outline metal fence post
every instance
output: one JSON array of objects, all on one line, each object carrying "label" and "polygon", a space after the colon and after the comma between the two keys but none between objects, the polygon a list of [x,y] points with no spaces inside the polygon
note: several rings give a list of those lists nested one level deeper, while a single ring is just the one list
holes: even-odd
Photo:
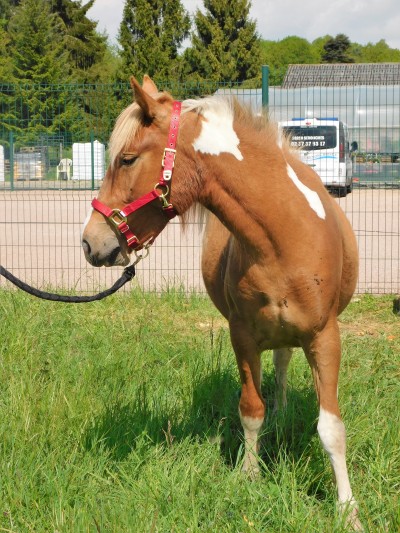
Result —
[{"label": "metal fence post", "polygon": [[90,133],[91,153],[91,190],[94,190],[95,188],[95,174],[94,163],[95,165],[94,158],[94,134],[92,130]]},{"label": "metal fence post", "polygon": [[269,101],[269,66],[263,64],[262,69],[262,105],[264,108],[268,107]]},{"label": "metal fence post", "polygon": [[14,191],[14,150],[13,133],[11,130],[9,133],[9,154],[10,174],[10,189]]}]

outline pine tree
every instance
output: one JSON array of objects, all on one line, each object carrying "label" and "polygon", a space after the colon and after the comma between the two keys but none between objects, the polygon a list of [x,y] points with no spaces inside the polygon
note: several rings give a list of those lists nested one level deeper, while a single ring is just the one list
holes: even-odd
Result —
[{"label": "pine tree", "polygon": [[[64,40],[64,51],[68,51],[68,60],[74,81],[91,83],[100,80],[105,80],[101,66],[103,61],[107,61],[107,36],[99,33],[96,29],[97,23],[87,17],[87,12],[93,5],[95,0],[89,0],[82,6],[82,0],[46,0],[50,11],[58,20],[56,24],[59,35]],[[7,29],[7,23],[15,13],[17,7],[25,2],[22,0],[0,0],[0,21],[3,20]]]},{"label": "pine tree", "polygon": [[56,83],[65,79],[65,72],[69,70],[66,64],[66,55],[58,18],[50,12],[47,0],[23,0],[9,23],[9,32],[11,39],[11,44],[10,48],[13,59],[13,77],[15,81],[38,83]]},{"label": "pine tree", "polygon": [[335,38],[332,38],[327,41],[324,46],[324,52],[322,56],[322,61],[325,63],[354,63],[354,59],[349,55],[349,52],[351,47],[351,43],[349,39],[346,35],[342,34],[338,34]]},{"label": "pine tree", "polygon": [[51,0],[51,9],[53,13],[59,16],[62,22],[61,29],[64,36],[65,45],[69,55],[69,60],[74,80],[84,83],[98,81],[100,72],[96,67],[103,61],[107,49],[105,36],[99,34],[96,30],[97,23],[91,20],[87,16],[87,11],[94,5],[94,0],[89,0],[86,4],[82,5],[80,0]]},{"label": "pine tree", "polygon": [[10,47],[10,55],[13,59],[11,78],[19,92],[20,103],[16,120],[20,136],[26,142],[36,139],[40,133],[53,132],[55,128],[54,116],[59,124],[62,116],[59,112],[59,105],[63,98],[61,93],[53,91],[51,84],[68,81],[70,71],[60,29],[58,17],[51,13],[47,0],[23,0],[9,23]]},{"label": "pine tree", "polygon": [[260,40],[256,30],[256,23],[248,18],[251,4],[249,0],[204,0],[205,14],[198,9],[195,16],[196,31],[192,35],[192,46],[185,51],[184,58],[188,73],[192,77],[217,81],[235,81],[242,82],[258,76],[260,71],[261,63],[261,51]]},{"label": "pine tree", "polygon": [[140,79],[144,74],[148,74],[156,80],[164,80],[179,75],[179,62],[178,52],[181,44],[188,35],[190,27],[190,18],[179,0],[126,0],[123,13],[123,19],[120,26],[119,41],[122,48],[121,54],[122,60],[122,70],[119,74],[120,81],[127,81],[132,74]]},{"label": "pine tree", "polygon": [[9,79],[10,74],[12,66],[11,65],[11,59],[8,53],[8,47],[10,40],[10,38],[5,28],[5,25],[1,19],[0,21],[0,49],[2,52],[0,55],[0,83],[4,82]]},{"label": "pine tree", "polygon": [[20,2],[20,0],[0,0],[0,18],[4,21],[8,21],[11,17],[15,10],[15,8]]}]

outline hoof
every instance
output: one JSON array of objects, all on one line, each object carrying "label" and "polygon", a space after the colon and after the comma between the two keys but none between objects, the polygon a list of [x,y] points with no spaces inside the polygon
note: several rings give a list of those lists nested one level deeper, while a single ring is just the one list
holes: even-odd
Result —
[{"label": "hoof", "polygon": [[346,527],[349,531],[365,531],[358,517],[358,510],[357,503],[354,501],[351,502],[348,502],[341,504],[341,514],[343,514]]},{"label": "hoof", "polygon": [[256,480],[260,475],[260,469],[258,464],[259,463],[255,464],[251,461],[245,461],[242,468],[242,472],[248,479],[252,480]]}]

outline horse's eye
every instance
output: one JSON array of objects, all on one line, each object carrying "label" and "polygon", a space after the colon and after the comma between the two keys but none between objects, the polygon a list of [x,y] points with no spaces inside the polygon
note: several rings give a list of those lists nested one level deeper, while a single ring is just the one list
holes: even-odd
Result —
[{"label": "horse's eye", "polygon": [[130,166],[136,161],[137,157],[131,156],[121,157],[121,164],[124,166]]}]

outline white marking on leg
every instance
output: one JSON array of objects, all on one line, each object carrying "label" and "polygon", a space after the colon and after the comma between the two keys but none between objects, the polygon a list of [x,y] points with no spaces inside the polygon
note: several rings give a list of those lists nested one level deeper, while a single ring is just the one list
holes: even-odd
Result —
[{"label": "white marking on leg", "polygon": [[259,472],[258,457],[258,435],[263,423],[263,418],[255,418],[247,416],[242,416],[239,408],[240,418],[244,432],[245,448],[243,470],[253,476]]},{"label": "white marking on leg", "polygon": [[222,153],[229,153],[241,161],[243,157],[238,147],[240,143],[239,139],[233,127],[233,113],[227,108],[222,107],[220,114],[216,110],[210,109],[206,109],[201,113],[204,118],[202,122],[202,129],[198,138],[193,142],[193,146],[196,151],[213,155],[219,155]]},{"label": "white marking on leg", "polygon": [[319,419],[317,428],[323,447],[328,454],[333,468],[336,480],[337,486],[339,503],[350,503],[354,502],[348,476],[345,456],[346,450],[346,436],[344,424],[340,418],[320,407]]},{"label": "white marking on leg", "polygon": [[353,497],[348,475],[345,456],[346,450],[346,436],[344,424],[340,418],[320,407],[319,420],[317,428],[323,447],[329,456],[334,473],[338,491],[339,511],[344,514],[347,526],[353,530],[358,531],[363,531],[362,525],[358,518],[358,508],[357,503]]},{"label": "white marking on leg", "polygon": [[311,207],[321,219],[325,219],[326,216],[324,208],[318,193],[312,190],[300,181],[292,167],[287,163],[287,171],[290,178],[296,186],[305,197]]}]

